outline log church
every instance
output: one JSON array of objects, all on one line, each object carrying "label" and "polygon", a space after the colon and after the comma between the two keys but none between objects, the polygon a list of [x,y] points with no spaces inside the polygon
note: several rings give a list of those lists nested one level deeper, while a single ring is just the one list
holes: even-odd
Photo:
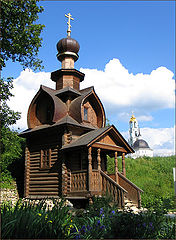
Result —
[{"label": "log church", "polygon": [[[80,82],[84,81],[84,74],[73,67],[79,57],[78,54],[80,46],[78,42],[70,36],[71,31],[70,26],[71,14],[68,14],[68,23],[67,37],[60,40],[57,44],[57,58],[61,63],[61,69],[55,71],[51,73],[51,80],[55,82],[55,90],[42,85],[30,104],[27,117],[28,129],[21,133],[20,136],[26,139],[25,162],[25,197],[32,199],[58,197],[63,197],[70,200],[75,200],[83,199],[87,200],[91,203],[93,196],[101,196],[107,194],[111,195],[114,201],[121,207],[123,207],[125,198],[130,199],[139,207],[141,206],[141,194],[142,190],[126,178],[125,155],[134,152],[134,151],[115,126],[106,126],[106,118],[103,106],[93,87],[84,89],[80,89]],[[109,175],[107,171],[107,156],[114,157],[114,174]],[[118,169],[118,160],[122,165],[122,173]]]}]

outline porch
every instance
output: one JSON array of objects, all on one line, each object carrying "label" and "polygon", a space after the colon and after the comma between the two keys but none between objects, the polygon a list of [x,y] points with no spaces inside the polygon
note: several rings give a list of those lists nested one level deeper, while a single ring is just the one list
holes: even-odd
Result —
[{"label": "porch", "polygon": [[[90,203],[93,196],[102,196],[107,194],[111,196],[113,201],[117,203],[120,208],[125,206],[124,199],[127,198],[131,200],[140,208],[141,206],[141,198],[140,193],[143,191],[134,184],[126,178],[125,161],[125,153],[119,152],[113,150],[101,148],[89,147],[87,153],[88,164],[87,169],[82,169],[73,171],[64,166],[63,172],[65,173],[63,177],[63,195],[68,199],[89,199]],[[112,156],[114,153],[114,166],[115,164],[114,174],[107,174],[106,162],[105,153],[106,153]],[[118,170],[118,155],[121,155],[122,159],[122,167],[123,171],[121,174]],[[97,153],[96,160],[95,159],[95,153]]]},{"label": "porch", "polygon": [[[72,199],[88,198],[91,203],[92,196],[111,195],[113,200],[117,203],[119,207],[124,207],[124,199],[127,198],[135,203],[139,208],[141,205],[141,199],[140,195],[142,190],[126,178],[125,154],[135,152],[128,144],[114,126],[98,129],[89,132],[83,135],[73,142],[62,147],[62,150],[65,155],[62,171],[62,184],[62,195],[67,198]],[[107,155],[114,158],[114,174],[108,175],[107,170]],[[121,157],[122,173],[119,172],[118,167],[118,157]]]}]

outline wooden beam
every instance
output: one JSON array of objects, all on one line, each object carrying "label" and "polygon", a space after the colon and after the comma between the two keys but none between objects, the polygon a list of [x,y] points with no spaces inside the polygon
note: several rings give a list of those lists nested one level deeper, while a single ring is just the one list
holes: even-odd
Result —
[{"label": "wooden beam", "polygon": [[90,192],[92,188],[92,180],[91,182],[92,176],[92,149],[90,146],[88,149],[88,180],[89,186],[88,187]]},{"label": "wooden beam", "polygon": [[119,184],[118,170],[118,163],[117,156],[117,152],[115,152],[114,160],[115,162],[115,179],[118,184]]},{"label": "wooden beam", "polygon": [[126,177],[126,173],[125,164],[125,153],[122,153],[122,171],[124,176]]},{"label": "wooden beam", "polygon": [[101,148],[97,149],[97,157],[98,167],[99,181],[99,190],[101,193],[102,187],[101,174],[100,175],[101,167],[101,156],[100,155],[101,149],[99,149]]},{"label": "wooden beam", "polygon": [[93,144],[90,146],[97,148],[110,150],[115,151],[124,152],[122,153],[127,153],[127,151],[122,147],[113,145],[107,144],[97,142]]}]

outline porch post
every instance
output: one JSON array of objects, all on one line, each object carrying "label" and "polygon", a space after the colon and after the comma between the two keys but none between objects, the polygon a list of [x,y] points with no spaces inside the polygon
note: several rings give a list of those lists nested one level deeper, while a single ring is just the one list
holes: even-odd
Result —
[{"label": "porch post", "polygon": [[126,173],[125,164],[125,153],[122,153],[122,172],[125,177],[126,177]]},{"label": "porch post", "polygon": [[101,176],[100,172],[101,168],[101,160],[100,153],[101,149],[97,149],[97,158],[98,166],[99,180],[99,190],[101,194],[102,187],[101,180]]},{"label": "porch post", "polygon": [[101,169],[101,164],[100,151],[102,150],[98,149],[97,152],[97,156],[98,168],[99,172]]},{"label": "porch post", "polygon": [[88,188],[90,192],[92,188],[92,180],[91,182],[92,174],[92,149],[90,146],[88,149],[88,183],[89,185]]},{"label": "porch post", "polygon": [[115,179],[118,184],[119,184],[118,170],[118,163],[117,156],[117,152],[115,152],[115,159],[114,157],[115,163]]}]

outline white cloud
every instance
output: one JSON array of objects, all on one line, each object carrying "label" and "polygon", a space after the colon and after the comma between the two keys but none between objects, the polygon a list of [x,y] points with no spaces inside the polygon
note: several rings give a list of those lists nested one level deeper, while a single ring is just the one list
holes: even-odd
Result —
[{"label": "white cloud", "polygon": [[[104,72],[94,69],[79,69],[86,74],[85,79],[81,84],[81,88],[92,86],[94,86],[98,95],[105,106],[106,111],[116,114],[118,120],[124,120],[128,122],[131,116],[131,112],[133,109],[138,120],[143,121],[152,121],[151,111],[161,109],[174,107],[174,84],[173,73],[165,67],[160,67],[148,74],[139,73],[135,75],[128,72],[118,59],[113,59],[106,64]],[[35,73],[31,70],[27,69],[22,71],[19,77],[14,80],[14,88],[11,92],[16,96],[11,98],[9,105],[13,110],[22,112],[22,117],[14,127],[23,130],[27,128],[27,114],[28,108],[33,98],[39,89],[41,84],[55,89],[55,83],[50,78],[50,73],[44,72]],[[141,130],[142,138],[148,142],[150,147],[153,149],[155,154],[174,154],[174,128],[142,128]],[[121,134],[128,140],[128,131]]]},{"label": "white cloud", "polygon": [[[111,110],[121,111],[126,109],[129,113],[129,109],[134,110],[136,112],[140,112],[142,111],[148,114],[150,111],[155,110],[174,107],[174,84],[173,73],[165,67],[160,67],[148,74],[139,73],[135,75],[133,73],[129,73],[127,69],[122,65],[118,59],[113,59],[108,62],[105,67],[104,71],[93,69],[86,69],[82,68],[79,70],[85,73],[85,80],[81,84],[82,88],[90,86],[94,86],[97,93],[100,98],[104,104],[106,108],[111,108]],[[146,122],[147,117],[143,117]],[[149,119],[151,122],[151,116]]]},{"label": "white cloud", "polygon": [[33,98],[39,89],[41,84],[52,88],[55,88],[55,84],[50,78],[50,73],[45,72],[41,72],[35,73],[32,70],[28,69],[24,69],[26,70],[22,71],[19,77],[15,79],[13,83],[14,87],[11,92],[14,94],[14,98],[13,96],[8,103],[8,104],[12,110],[21,112],[21,119],[16,122],[18,123],[12,127],[17,128],[19,128],[18,127],[23,130],[27,128],[27,112],[30,104]]},{"label": "white cloud", "polygon": [[[141,128],[140,130],[142,139],[146,140],[149,145],[149,147],[153,149],[154,151],[154,155],[158,155],[162,156],[173,155],[175,154],[175,147],[174,143],[175,135],[175,127],[170,127],[172,128]],[[127,130],[126,132],[122,132],[122,134],[127,141],[129,137],[129,134]]]},{"label": "white cloud", "polygon": [[[132,113],[129,112],[131,111],[126,110],[128,111],[124,112],[123,111],[117,114],[117,119],[125,122],[129,122],[129,120],[131,117]],[[142,122],[148,121],[152,121],[153,119],[154,118],[150,115],[136,115],[135,113],[135,117],[136,117],[138,121],[144,121]]]}]

